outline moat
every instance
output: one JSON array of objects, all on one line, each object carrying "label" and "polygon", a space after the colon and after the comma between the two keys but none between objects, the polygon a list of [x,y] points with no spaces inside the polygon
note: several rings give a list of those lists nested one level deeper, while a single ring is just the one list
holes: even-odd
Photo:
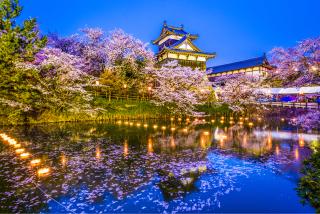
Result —
[{"label": "moat", "polygon": [[303,160],[311,155],[310,144],[319,141],[320,135],[314,132],[303,132],[287,124],[286,119],[272,121],[260,120],[251,122],[246,118],[239,119],[221,118],[210,118],[205,121],[190,121],[176,118],[171,121],[158,121],[154,120],[140,121],[116,121],[100,123],[61,123],[31,126],[1,127],[0,132],[17,141],[13,144],[0,140],[0,212],[7,212],[124,212],[265,212],[316,212],[310,205],[302,205],[295,189],[298,181]]}]

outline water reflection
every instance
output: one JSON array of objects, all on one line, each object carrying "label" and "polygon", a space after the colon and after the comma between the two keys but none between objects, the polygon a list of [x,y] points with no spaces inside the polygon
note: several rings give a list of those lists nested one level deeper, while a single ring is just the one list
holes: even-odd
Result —
[{"label": "water reflection", "polygon": [[[4,142],[0,146],[0,184],[0,204],[1,210],[9,212],[126,212],[137,212],[142,210],[148,212],[176,211],[180,212],[191,211],[195,212],[216,210],[222,212],[225,204],[232,203],[224,200],[224,196],[239,191],[243,177],[258,183],[253,177],[259,175],[280,176],[280,180],[295,180],[298,176],[301,161],[312,153],[308,147],[310,142],[319,139],[319,135],[278,130],[274,132],[272,127],[262,126],[254,127],[254,123],[247,118],[228,118],[222,117],[214,119],[195,119],[190,124],[190,119],[172,118],[168,122],[150,121],[119,121],[107,123],[58,124],[52,125],[28,127],[3,128],[1,136]],[[304,208],[300,206],[298,198],[291,196],[294,210],[313,211],[310,207]],[[292,195],[295,191],[286,184],[278,188]],[[278,211],[291,211],[284,209]],[[281,207],[278,203],[276,207]]]}]

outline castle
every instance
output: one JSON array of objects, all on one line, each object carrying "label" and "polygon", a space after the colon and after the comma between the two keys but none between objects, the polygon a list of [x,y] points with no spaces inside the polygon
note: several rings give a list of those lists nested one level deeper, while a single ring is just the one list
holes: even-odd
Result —
[{"label": "castle", "polygon": [[207,60],[212,59],[216,56],[216,53],[212,53],[204,52],[192,42],[200,37],[196,34],[191,34],[186,31],[182,25],[178,27],[168,25],[164,21],[161,32],[159,37],[153,41],[153,44],[158,46],[157,61],[161,64],[166,62],[170,60],[177,60],[181,66],[189,66],[193,68],[199,68],[206,71],[208,75],[208,79],[212,82],[215,82],[215,77],[234,74],[243,73],[259,77],[266,75],[268,70],[272,69],[265,55],[259,57],[231,63],[207,68],[206,65]]}]

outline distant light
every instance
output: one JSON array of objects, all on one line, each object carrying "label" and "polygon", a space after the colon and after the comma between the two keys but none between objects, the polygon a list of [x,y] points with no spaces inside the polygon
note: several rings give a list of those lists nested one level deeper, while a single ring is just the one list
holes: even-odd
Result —
[{"label": "distant light", "polygon": [[188,122],[191,120],[188,118],[185,120]]},{"label": "distant light", "polygon": [[216,121],[213,119],[210,121],[213,123]]},{"label": "distant light", "polygon": [[144,124],[144,127],[147,128],[148,126],[148,124]]},{"label": "distant light", "polygon": [[139,123],[135,124],[139,127],[142,125]]},{"label": "distant light", "polygon": [[178,118],[178,121],[181,121],[182,119],[183,118]]},{"label": "distant light", "polygon": [[206,122],[206,120],[204,119],[202,119],[202,122]]},{"label": "distant light", "polygon": [[127,85],[125,84],[124,83],[123,88],[127,88]]},{"label": "distant light", "polygon": [[239,121],[238,124],[243,125],[243,122],[241,121]]},{"label": "distant light", "polygon": [[153,128],[156,129],[159,127],[157,125],[153,125]]},{"label": "distant light", "polygon": [[46,175],[50,173],[50,169],[48,168],[42,168],[37,171],[38,176],[42,176]]},{"label": "distant light", "polygon": [[282,123],[284,120],[285,122],[285,118],[281,118]]},{"label": "distant light", "polygon": [[183,132],[187,133],[189,131],[187,130],[189,129],[185,128],[184,127]]},{"label": "distant light", "polygon": [[169,119],[172,121],[175,119],[172,117]]},{"label": "distant light", "polygon": [[253,122],[249,122],[248,124],[249,126],[253,126],[254,125]]},{"label": "distant light", "polygon": [[98,85],[100,84],[99,81],[96,81],[95,84]]},{"label": "distant light", "polygon": [[16,144],[15,143],[14,148],[20,148],[21,146],[21,144]]},{"label": "distant light", "polygon": [[176,128],[175,127],[171,127],[171,131],[175,131]]},{"label": "distant light", "polygon": [[167,128],[164,126],[162,126],[161,129],[164,130]]},{"label": "distant light", "polygon": [[130,122],[129,125],[131,126],[135,123],[132,122]]}]

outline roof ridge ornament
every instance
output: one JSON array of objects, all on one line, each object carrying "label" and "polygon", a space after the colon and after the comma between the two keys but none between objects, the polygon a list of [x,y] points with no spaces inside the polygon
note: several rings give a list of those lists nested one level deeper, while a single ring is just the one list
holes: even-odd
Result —
[{"label": "roof ridge ornament", "polygon": [[164,20],[163,25],[165,27],[167,27],[167,22],[168,21]]}]

